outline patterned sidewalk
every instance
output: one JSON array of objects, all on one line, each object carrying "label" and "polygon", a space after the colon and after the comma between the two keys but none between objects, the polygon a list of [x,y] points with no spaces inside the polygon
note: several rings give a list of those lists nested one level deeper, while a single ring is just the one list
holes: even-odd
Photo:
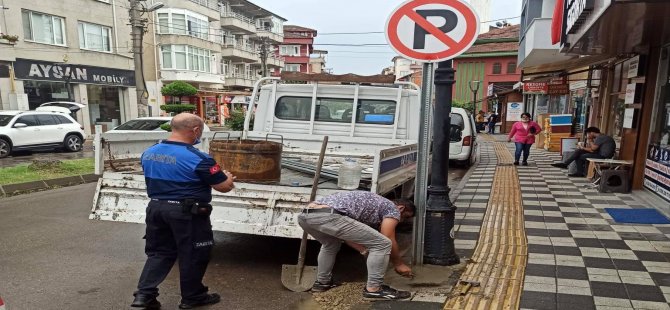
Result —
[{"label": "patterned sidewalk", "polygon": [[[528,246],[528,258],[520,304],[521,309],[670,309],[670,225],[639,225],[615,223],[604,208],[643,208],[650,207],[630,194],[609,194],[585,187],[588,182],[585,178],[567,178],[567,171],[552,167],[551,163],[560,160],[558,154],[532,148],[528,167],[518,166],[517,171],[521,188],[525,230]],[[461,257],[471,257],[474,252],[492,189],[497,163],[493,142],[483,141],[480,145],[480,161],[455,202],[458,208],[456,216],[456,247]],[[507,144],[509,150],[513,153],[513,144]]]}]

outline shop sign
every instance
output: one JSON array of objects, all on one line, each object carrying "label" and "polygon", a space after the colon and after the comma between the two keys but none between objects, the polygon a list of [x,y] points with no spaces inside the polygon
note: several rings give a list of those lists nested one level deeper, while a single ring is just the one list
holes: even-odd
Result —
[{"label": "shop sign", "polygon": [[642,89],[642,85],[644,84],[638,83],[631,83],[627,85],[626,90],[625,99],[624,103],[627,104],[631,104],[640,103],[641,99]]},{"label": "shop sign", "polygon": [[654,145],[650,145],[649,148],[645,168],[645,175],[644,186],[651,191],[655,193],[670,202],[670,146],[666,145],[660,145],[656,144]]},{"label": "shop sign", "polygon": [[570,90],[568,84],[549,84],[548,87],[547,94],[550,95],[562,95],[569,94]]},{"label": "shop sign", "polygon": [[547,93],[547,89],[548,87],[546,82],[528,82],[523,84],[523,93],[526,94],[545,94]]},{"label": "shop sign", "polygon": [[98,84],[122,86],[135,86],[134,71],[73,64],[57,63],[17,58],[14,64],[15,77],[18,79],[67,82],[90,84]]},{"label": "shop sign", "polygon": [[521,115],[524,111],[524,104],[521,102],[509,102],[507,108],[506,121],[511,122],[521,121]]},{"label": "shop sign", "polygon": [[633,58],[630,59],[629,65],[629,69],[627,74],[627,78],[633,78],[638,77],[639,73],[640,60],[640,56],[638,55]]},{"label": "shop sign", "polygon": [[594,0],[570,0],[568,7],[566,21],[566,30],[568,34],[572,34],[576,33],[579,28],[582,24],[588,15],[590,14],[594,7]]},{"label": "shop sign", "polygon": [[583,89],[587,87],[587,81],[583,80],[585,81],[580,81],[570,82],[569,87],[570,91],[578,90],[579,89]]},{"label": "shop sign", "polygon": [[633,128],[634,119],[635,109],[633,108],[628,108],[624,110],[623,124],[623,128]]},{"label": "shop sign", "polygon": [[487,96],[493,96],[494,88],[494,84],[489,84],[487,88]]}]

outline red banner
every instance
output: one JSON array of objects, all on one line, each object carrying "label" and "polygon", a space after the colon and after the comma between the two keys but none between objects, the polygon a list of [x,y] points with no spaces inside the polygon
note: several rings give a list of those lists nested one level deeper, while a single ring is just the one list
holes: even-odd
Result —
[{"label": "red banner", "polygon": [[543,82],[528,82],[523,84],[523,93],[526,94],[546,94],[548,89],[547,83]]}]

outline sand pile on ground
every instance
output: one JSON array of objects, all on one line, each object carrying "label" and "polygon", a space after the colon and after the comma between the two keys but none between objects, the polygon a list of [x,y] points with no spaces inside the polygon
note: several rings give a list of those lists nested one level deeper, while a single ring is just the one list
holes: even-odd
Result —
[{"label": "sand pile on ground", "polygon": [[316,301],[321,308],[321,309],[334,310],[348,310],[358,305],[370,303],[362,299],[362,291],[365,285],[365,282],[350,282],[322,293],[314,293],[313,296]]}]

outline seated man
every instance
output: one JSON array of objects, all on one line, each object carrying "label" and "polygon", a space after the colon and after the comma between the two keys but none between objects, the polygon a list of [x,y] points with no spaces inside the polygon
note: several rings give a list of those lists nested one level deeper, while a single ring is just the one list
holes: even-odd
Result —
[{"label": "seated man", "polygon": [[597,127],[588,127],[585,132],[588,140],[593,141],[593,143],[588,146],[580,147],[576,150],[566,159],[562,162],[552,164],[553,167],[566,168],[574,161],[576,162],[577,172],[567,175],[570,177],[584,177],[588,158],[607,159],[614,157],[616,147],[616,143],[612,137],[602,134]]},{"label": "seated man", "polygon": [[412,276],[412,270],[402,260],[395,236],[396,225],[402,220],[413,217],[415,212],[414,204],[410,200],[402,199],[391,201],[374,193],[362,191],[348,191],[329,195],[309,204],[298,217],[298,224],[307,232],[322,244],[318,257],[317,279],[312,288],[313,292],[323,292],[338,285],[334,283],[331,274],[337,254],[343,241],[353,246],[360,251],[367,249],[367,265],[368,277],[367,284],[363,291],[363,297],[367,299],[380,299],[385,300],[406,299],[412,296],[410,292],[397,290],[382,284],[388,266],[389,258],[393,264],[396,272],[404,276]]}]

